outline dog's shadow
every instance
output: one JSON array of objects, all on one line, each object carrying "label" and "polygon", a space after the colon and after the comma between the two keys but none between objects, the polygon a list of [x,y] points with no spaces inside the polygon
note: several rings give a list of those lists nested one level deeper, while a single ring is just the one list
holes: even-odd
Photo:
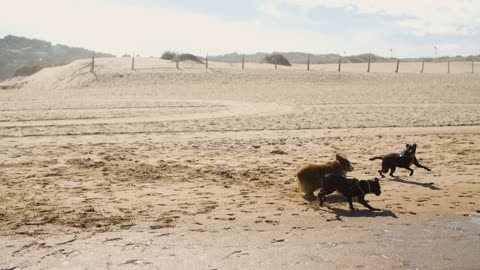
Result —
[{"label": "dog's shadow", "polygon": [[390,181],[394,181],[399,183],[415,185],[429,188],[433,190],[441,190],[441,188],[437,186],[432,182],[426,183],[419,182],[408,180],[403,179],[397,176],[393,177],[395,178],[389,178]]},{"label": "dog's shadow", "polygon": [[374,217],[372,218],[379,217],[387,217],[398,218],[398,217],[395,213],[390,210],[383,209],[379,211],[371,211],[367,209],[358,209],[354,211],[328,206],[327,208],[335,213],[335,219],[338,220],[342,220],[341,216],[342,217]]},{"label": "dog's shadow", "polygon": [[367,209],[362,205],[358,203],[356,199],[353,200],[354,206],[358,210],[352,211],[332,206],[338,203],[342,203],[342,204],[346,203],[348,206],[348,202],[347,198],[342,195],[336,193],[327,197],[328,201],[326,202],[325,207],[330,211],[335,212],[335,220],[342,220],[341,216],[342,217],[388,217],[399,218],[396,214],[390,210],[383,209],[379,211],[371,211]]}]

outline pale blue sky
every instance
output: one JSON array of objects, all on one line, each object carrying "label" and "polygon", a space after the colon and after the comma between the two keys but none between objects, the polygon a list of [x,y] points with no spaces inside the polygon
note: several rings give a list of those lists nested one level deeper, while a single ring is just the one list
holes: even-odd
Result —
[{"label": "pale blue sky", "polygon": [[389,57],[391,48],[395,57],[435,57],[434,45],[438,47],[438,55],[461,55],[480,54],[480,1],[468,0],[405,0],[401,1],[385,0],[251,0],[238,1],[218,0],[85,0],[81,1],[67,0],[0,0],[3,12],[0,18],[0,36],[11,34],[48,40],[57,43],[87,48],[116,54],[135,53],[147,56],[158,56],[165,50],[213,55],[234,52],[245,53],[281,51],[300,51],[314,53],[345,53],[349,55],[369,52]]}]

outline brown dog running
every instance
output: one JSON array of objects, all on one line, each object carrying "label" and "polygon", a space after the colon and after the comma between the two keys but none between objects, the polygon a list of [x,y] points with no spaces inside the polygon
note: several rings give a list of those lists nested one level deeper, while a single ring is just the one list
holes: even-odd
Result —
[{"label": "brown dog running", "polygon": [[336,160],[320,164],[305,164],[298,170],[296,174],[296,178],[297,184],[300,190],[305,193],[304,198],[308,200],[315,200],[314,191],[323,188],[323,179],[326,174],[333,174],[338,175],[346,177],[347,172],[354,170],[349,160],[337,154],[336,156]]}]

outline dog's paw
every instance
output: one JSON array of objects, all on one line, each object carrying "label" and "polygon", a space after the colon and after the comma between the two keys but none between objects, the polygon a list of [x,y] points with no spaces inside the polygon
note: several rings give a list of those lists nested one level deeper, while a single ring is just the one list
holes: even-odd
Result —
[{"label": "dog's paw", "polygon": [[431,169],[430,168],[426,168],[427,171],[431,171]]}]

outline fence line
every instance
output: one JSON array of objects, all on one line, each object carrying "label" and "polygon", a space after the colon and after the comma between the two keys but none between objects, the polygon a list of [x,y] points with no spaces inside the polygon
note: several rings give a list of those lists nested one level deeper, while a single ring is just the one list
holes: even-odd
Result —
[{"label": "fence line", "polygon": [[92,55],[92,60],[90,66],[90,72],[94,72],[95,58],[95,54]]},{"label": "fence line", "polygon": [[[291,67],[281,66],[276,58],[269,66],[273,69],[279,69],[286,70],[290,69],[297,70],[302,69],[308,71],[332,71],[343,72],[366,73],[400,73],[404,74],[408,73],[412,74],[416,73],[439,74],[450,74],[469,73],[478,74],[480,69],[480,62],[476,61],[456,61],[430,62],[423,60],[416,62],[403,61],[396,58],[394,62],[375,62],[370,58],[366,59],[366,62],[360,63],[347,63],[345,57],[338,57],[338,61],[336,64],[332,63],[328,64],[316,64],[312,63],[312,56],[309,55],[305,57],[303,64],[298,62]],[[239,56],[238,62],[212,62],[210,57],[207,53],[203,63],[199,65],[188,61],[182,64],[180,59],[177,57],[172,60],[172,69],[175,62],[175,69],[181,70],[181,66],[186,69],[203,67],[207,69],[224,68],[235,68],[235,65],[243,70],[248,68],[245,62],[246,55]],[[132,70],[168,67],[157,58],[144,58],[132,56],[128,58],[131,62],[128,67]],[[92,72],[98,67],[98,60],[93,54],[90,62],[89,60],[89,67]],[[265,64],[260,65],[252,64],[251,69],[268,69],[269,65]]]},{"label": "fence line", "polygon": [[90,66],[90,73],[92,73],[95,77],[96,80],[98,80],[98,78],[97,73],[96,75],[94,68],[95,70],[95,52],[92,56],[91,62],[84,66],[85,67]]}]

